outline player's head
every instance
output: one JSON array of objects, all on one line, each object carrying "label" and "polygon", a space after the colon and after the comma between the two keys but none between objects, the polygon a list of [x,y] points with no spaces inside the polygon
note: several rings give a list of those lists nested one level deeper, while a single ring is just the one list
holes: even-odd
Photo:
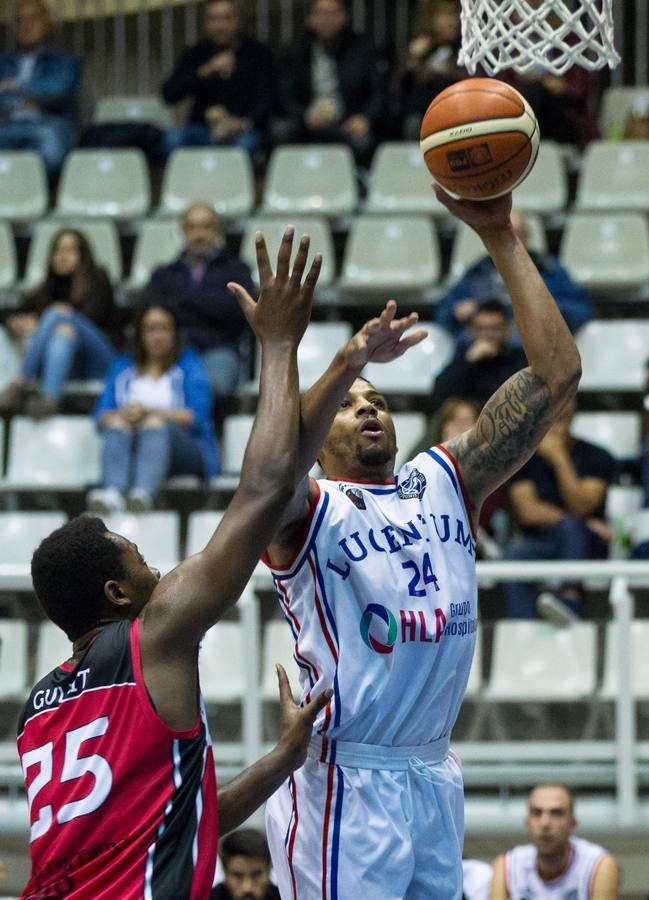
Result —
[{"label": "player's head", "polygon": [[182,227],[184,235],[184,243],[186,252],[194,258],[207,259],[218,248],[224,244],[223,227],[221,219],[210,205],[203,203],[194,203],[186,211],[182,220]]},{"label": "player's head", "polygon": [[577,824],[574,814],[574,804],[572,792],[565,786],[560,784],[545,784],[537,786],[530,792],[525,823],[530,838],[540,856],[549,859],[559,857],[565,853],[570,836],[574,833]]},{"label": "player's head", "polygon": [[269,888],[271,860],[267,843],[264,835],[254,829],[240,829],[221,839],[219,852],[225,873],[225,884],[233,900],[263,900]]},{"label": "player's head", "polygon": [[220,46],[226,47],[233,43],[239,31],[240,21],[239,6],[237,0],[209,0],[205,10],[205,35],[216,44]]},{"label": "player's head", "polygon": [[397,448],[394,425],[385,399],[367,379],[360,377],[355,380],[341,403],[320,453],[319,461],[326,477],[356,480],[386,480],[392,476]]},{"label": "player's head", "polygon": [[131,541],[108,530],[103,521],[97,517],[81,516],[71,520],[44,539],[34,552],[31,565],[32,580],[37,598],[46,615],[74,641],[93,628],[118,619],[135,619],[150,598],[161,574],[146,564],[136,546]]},{"label": "player's head", "polygon": [[349,11],[346,0],[312,0],[308,20],[309,27],[318,39],[326,43],[335,41],[349,24]]},{"label": "player's head", "polygon": [[501,347],[506,343],[510,335],[510,326],[506,308],[499,300],[488,300],[479,305],[471,320],[471,333],[474,341],[481,340],[487,341]]},{"label": "player's head", "polygon": [[48,39],[52,29],[52,23],[48,6],[44,0],[20,0],[16,9],[16,33],[18,46],[26,50],[38,47]]}]

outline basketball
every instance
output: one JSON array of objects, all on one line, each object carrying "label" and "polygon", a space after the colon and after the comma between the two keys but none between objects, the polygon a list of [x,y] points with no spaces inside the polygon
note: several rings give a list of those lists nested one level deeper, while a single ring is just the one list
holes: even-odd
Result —
[{"label": "basketball", "polygon": [[523,181],[534,165],[539,147],[539,127],[532,108],[519,92],[504,82],[490,78],[469,78],[456,83],[439,93],[431,103],[423,116],[420,133],[420,146],[427,166],[436,182],[452,195],[463,199],[488,200],[509,192]]}]

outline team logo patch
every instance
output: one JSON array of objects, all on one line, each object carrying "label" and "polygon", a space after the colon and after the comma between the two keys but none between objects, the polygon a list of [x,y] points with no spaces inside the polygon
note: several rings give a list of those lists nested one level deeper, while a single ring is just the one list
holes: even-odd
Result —
[{"label": "team logo patch", "polygon": [[[397,623],[394,614],[382,605],[370,602],[366,607],[362,615],[360,623],[360,631],[363,640],[368,647],[378,653],[387,654],[392,652],[397,636]],[[376,636],[377,632],[381,636],[381,641]]]},{"label": "team logo patch", "polygon": [[398,488],[398,496],[402,499],[420,499],[425,491],[427,482],[425,477],[418,469],[413,469],[407,479],[400,484]]},{"label": "team logo patch", "polygon": [[359,510],[366,510],[366,504],[361,490],[357,488],[342,484],[338,487],[351,501]]}]

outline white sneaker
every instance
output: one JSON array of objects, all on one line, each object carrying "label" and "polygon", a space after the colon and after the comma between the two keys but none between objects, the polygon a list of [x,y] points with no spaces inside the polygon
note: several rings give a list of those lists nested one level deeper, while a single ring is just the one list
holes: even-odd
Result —
[{"label": "white sneaker", "polygon": [[143,488],[134,488],[129,491],[127,499],[127,507],[130,512],[139,513],[150,511],[153,507],[153,498]]},{"label": "white sneaker", "polygon": [[89,512],[107,514],[124,511],[126,506],[124,498],[116,488],[98,488],[90,491],[87,496],[86,501],[86,507]]},{"label": "white sneaker", "polygon": [[537,597],[536,606],[539,615],[555,625],[563,627],[580,621],[579,617],[562,601],[552,593],[548,592],[543,592]]}]

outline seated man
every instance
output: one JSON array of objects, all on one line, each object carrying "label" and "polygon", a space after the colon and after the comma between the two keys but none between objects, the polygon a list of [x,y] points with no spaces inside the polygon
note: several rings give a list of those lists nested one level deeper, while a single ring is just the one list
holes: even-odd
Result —
[{"label": "seated man", "polygon": [[[448,330],[460,341],[465,342],[469,339],[468,326],[475,311],[485,300],[498,299],[506,306],[509,319],[513,319],[510,299],[503,282],[488,254],[471,266],[440,300],[435,307],[435,321]],[[549,290],[555,298],[558,306],[570,330],[574,333],[593,317],[592,305],[585,289],[574,281],[557,257],[547,254],[542,254],[530,248],[529,224],[524,212],[513,210],[511,220],[516,233],[528,250]],[[511,340],[519,345],[520,339],[514,329]]]},{"label": "seated man", "polygon": [[[606,558],[610,531],[604,520],[607,489],[613,477],[614,461],[606,450],[570,436],[570,426],[575,413],[575,405],[570,405],[552,426],[541,442],[535,455],[512,478],[509,491],[512,509],[520,525],[523,536],[506,549],[505,560],[565,560]],[[575,619],[580,609],[583,592],[579,584],[564,586],[557,597],[549,593],[542,593],[535,602],[532,584],[508,582],[503,585],[507,615],[516,618],[535,618],[539,613],[557,624],[566,624]]]},{"label": "seated man", "polygon": [[263,145],[266,128],[276,99],[276,70],[270,48],[241,33],[238,0],[209,0],[205,13],[205,38],[197,44],[186,49],[162,87],[163,98],[168,103],[176,103],[188,97],[193,101],[189,122],[186,126],[170,130],[166,137],[166,152],[170,153],[178,147],[231,144],[253,152]]},{"label": "seated man", "polygon": [[227,287],[228,282],[234,281],[252,289],[251,271],[245,263],[225,251],[222,221],[208,204],[192,204],[185,213],[182,223],[186,246],[178,259],[155,270],[145,290],[146,297],[151,301],[162,300],[174,310],[183,340],[198,349],[206,368],[213,396],[219,399],[234,396],[239,379],[242,365],[240,350],[242,337],[250,333],[237,301]]},{"label": "seated man", "polygon": [[290,50],[283,68],[283,104],[289,120],[277,129],[276,141],[344,142],[350,144],[360,162],[366,162],[376,142],[375,129],[386,114],[386,94],[383,74],[372,41],[351,29],[347,0],[312,0],[305,34]]},{"label": "seated man", "polygon": [[531,843],[517,846],[496,858],[490,896],[491,900],[543,900],[553,898],[569,898],[573,900],[612,900],[617,897],[620,879],[618,861],[602,847],[573,835],[578,824],[575,818],[573,796],[568,788],[559,784],[537,785],[529,795],[525,824]]},{"label": "seated man", "polygon": [[14,52],[0,53],[0,150],[33,150],[41,155],[49,176],[57,176],[65,155],[75,144],[77,128],[77,109],[80,84],[80,63],[75,57],[56,51],[50,44],[52,22],[45,0],[20,0],[17,6],[16,25],[17,47]]},{"label": "seated man", "polygon": [[436,379],[431,402],[432,410],[436,411],[444,401],[451,397],[461,397],[475,402],[481,408],[498,387],[515,372],[527,365],[527,360],[521,347],[515,347],[510,344],[511,330],[506,307],[499,300],[491,300],[480,305],[471,317],[470,332],[471,339],[469,345],[461,345],[452,360]]},{"label": "seated man", "polygon": [[279,889],[270,881],[271,869],[271,856],[265,836],[260,832],[251,828],[243,828],[224,837],[220,842],[219,857],[223,871],[223,880],[216,884],[210,895],[210,900],[280,900]]}]

